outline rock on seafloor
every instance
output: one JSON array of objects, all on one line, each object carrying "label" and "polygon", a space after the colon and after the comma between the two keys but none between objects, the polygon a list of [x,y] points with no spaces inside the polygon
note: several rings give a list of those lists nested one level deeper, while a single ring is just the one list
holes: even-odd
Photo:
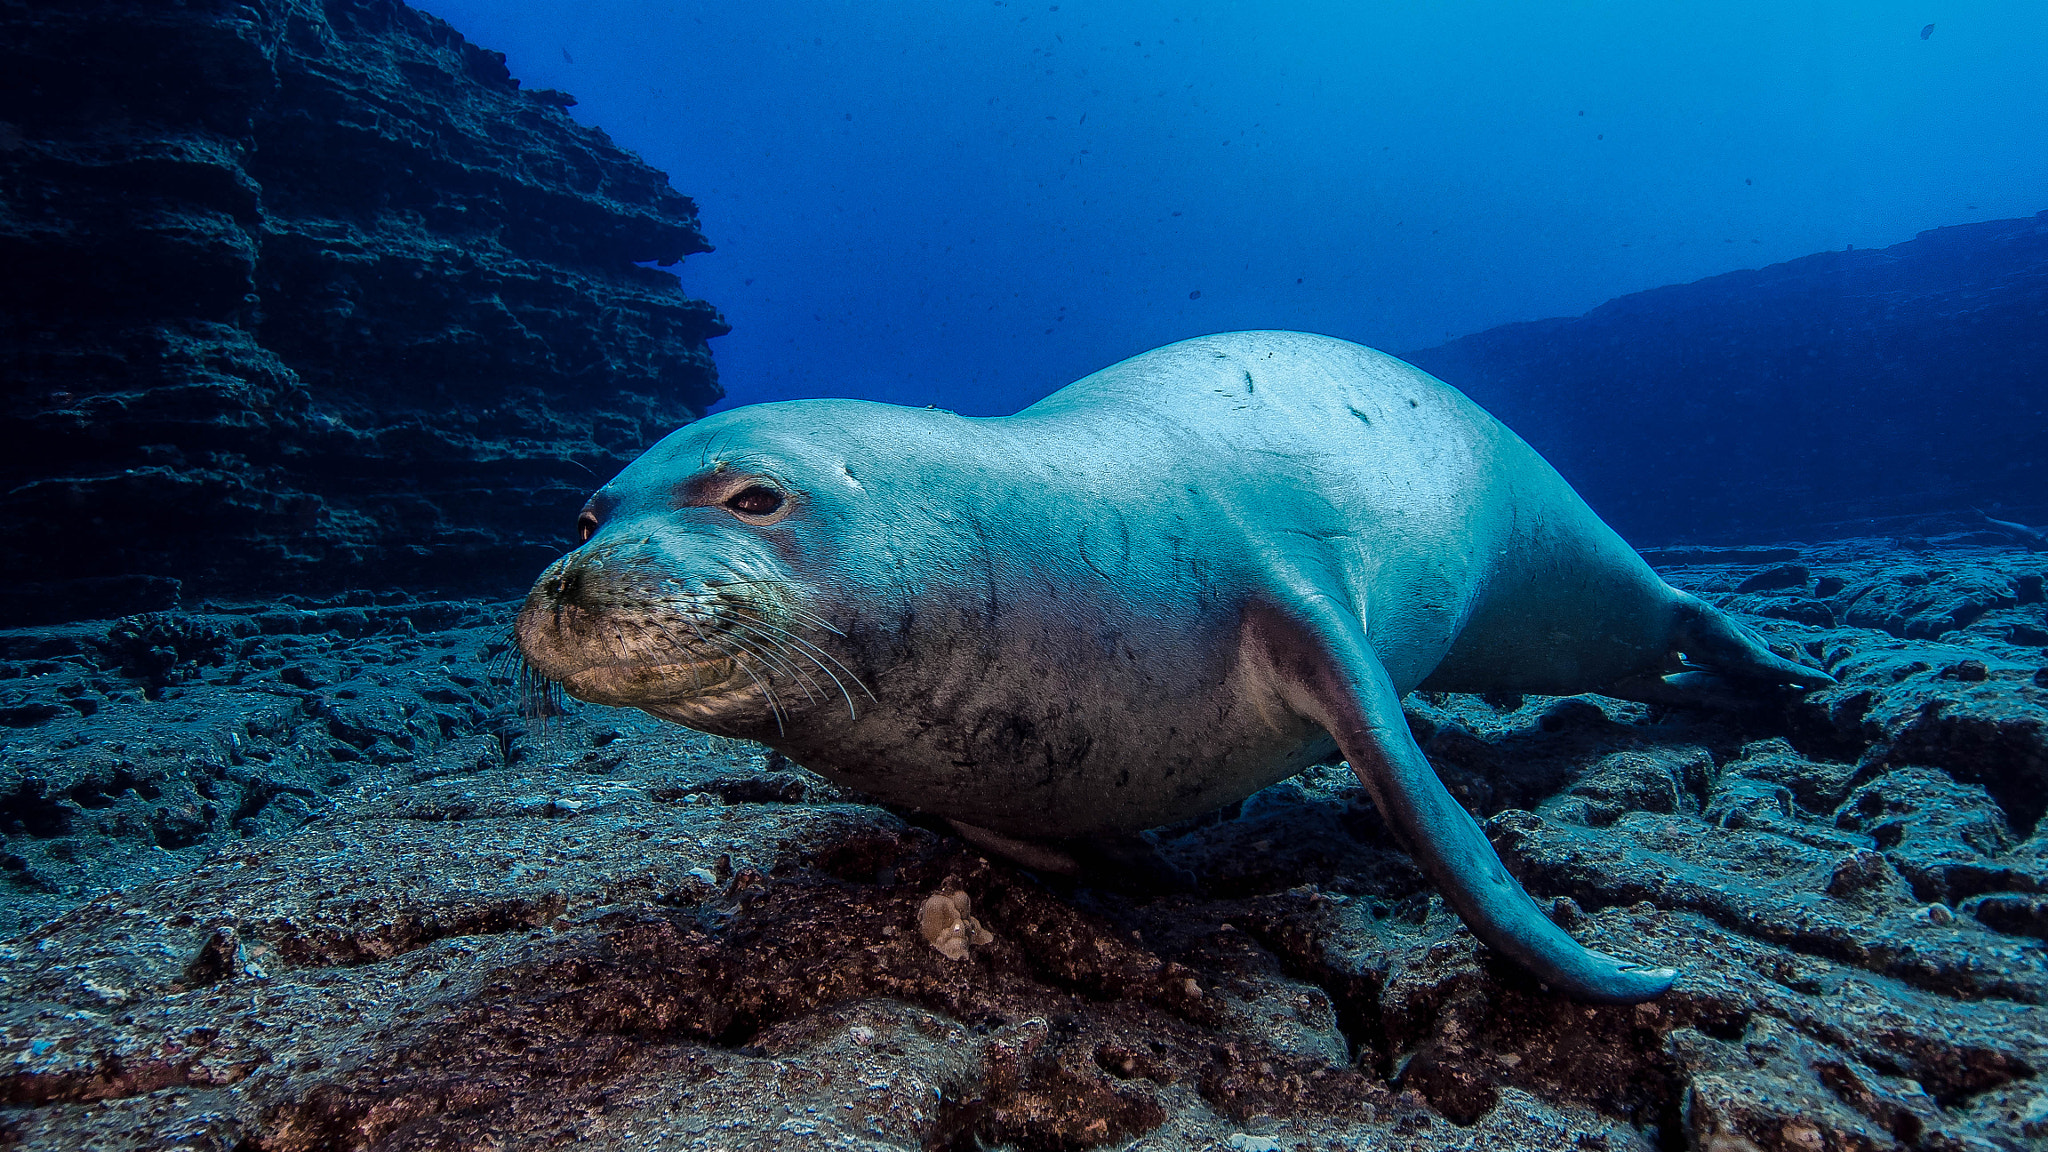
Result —
[{"label": "rock on seafloor", "polygon": [[565,93],[520,89],[499,55],[469,44],[443,22],[392,0],[252,0],[248,3],[81,0],[0,7],[0,532],[20,544],[4,552],[5,620],[25,624],[177,606],[204,594],[395,587],[507,596],[554,554],[586,491],[721,396],[706,340],[727,330],[717,312],[655,267],[708,249],[692,203],[649,166],[567,115]]},{"label": "rock on seafloor", "polygon": [[[2048,211],[2031,216],[1937,228],[1885,248],[1827,252],[1618,297],[1581,316],[1503,325],[1403,357],[1455,384],[1540,450],[1606,520],[1630,539],[1737,541],[1826,538],[1874,531],[1953,532],[1957,515],[2019,497],[2022,506],[1994,514],[2033,525],[2048,518],[2036,465],[2048,455],[2048,426],[2041,414],[2042,367],[2048,355]],[[1924,519],[1947,521],[1945,527],[1908,527]]]},{"label": "rock on seafloor", "polygon": [[[163,1149],[1289,1149],[2023,1149],[2048,1143],[2048,846],[2039,827],[2048,761],[2048,651],[2026,629],[2048,629],[2039,556],[1960,544],[1917,553],[1866,541],[1687,559],[1669,578],[1743,614],[1783,652],[1826,664],[1841,684],[1727,713],[1655,709],[1598,698],[1411,696],[1407,718],[1437,769],[1557,921],[1592,946],[1682,971],[1671,993],[1644,1005],[1598,1008],[1558,999],[1476,943],[1400,851],[1344,768],[1320,766],[1223,811],[1154,834],[1195,888],[1168,894],[1040,877],[965,846],[932,817],[871,803],[758,748],[595,707],[522,721],[513,701],[503,627],[510,605],[342,598],[0,632],[5,779],[0,779],[0,904],[12,939],[0,949],[0,1137],[24,1148]],[[1804,581],[1756,574],[1795,561]]]}]

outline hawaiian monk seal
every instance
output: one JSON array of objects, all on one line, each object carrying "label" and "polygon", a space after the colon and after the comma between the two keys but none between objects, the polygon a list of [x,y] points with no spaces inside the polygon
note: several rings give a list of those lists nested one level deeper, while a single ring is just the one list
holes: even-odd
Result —
[{"label": "hawaiian monk seal", "polygon": [[759,740],[806,767],[882,799],[946,816],[976,841],[1031,859],[1030,841],[1148,829],[1232,802],[1341,750],[1391,826],[1475,934],[1555,988],[1588,1001],[1631,1002],[1658,995],[1674,976],[1587,950],[1551,922],[1508,874],[1474,819],[1451,798],[1412,739],[1398,701],[1413,688],[1680,699],[1705,680],[1815,687],[1832,679],[1779,657],[1720,612],[1665,584],[1529,446],[1453,388],[1393,357],[1331,337],[1278,331],[1222,334],[1185,341],[1123,361],[1002,419],[835,399],[774,403],[716,413],[665,438],[593,495],[579,520],[583,544],[544,570],[517,619],[518,646],[534,670],[585,701],[636,708],[704,731]]}]

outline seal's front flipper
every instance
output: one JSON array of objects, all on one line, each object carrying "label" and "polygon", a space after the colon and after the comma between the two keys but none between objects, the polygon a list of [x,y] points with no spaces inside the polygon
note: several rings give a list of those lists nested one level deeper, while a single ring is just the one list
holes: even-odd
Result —
[{"label": "seal's front flipper", "polygon": [[1590,1002],[1633,1003],[1653,998],[1667,989],[1676,974],[1672,969],[1636,966],[1585,948],[1553,923],[1508,873],[1474,819],[1453,800],[1413,740],[1402,715],[1395,689],[1350,612],[1313,593],[1283,608],[1265,605],[1249,614],[1246,623],[1289,707],[1332,734],[1388,823],[1472,931],[1490,947],[1514,959],[1543,982],[1572,997]]},{"label": "seal's front flipper", "polygon": [[1022,840],[950,818],[946,822],[967,842],[1037,872],[1115,891],[1153,896],[1195,890],[1197,877],[1160,855],[1157,844],[1141,833],[1070,840]]},{"label": "seal's front flipper", "polygon": [[949,818],[947,822],[965,841],[1036,871],[1063,876],[1074,876],[1083,872],[1082,864],[1060,844],[1016,838]]},{"label": "seal's front flipper", "polygon": [[1675,645],[1690,664],[1732,680],[1791,685],[1811,690],[1837,683],[1828,673],[1789,661],[1771,652],[1757,636],[1717,609],[1688,594],[1679,593],[1678,616],[1675,631]]}]

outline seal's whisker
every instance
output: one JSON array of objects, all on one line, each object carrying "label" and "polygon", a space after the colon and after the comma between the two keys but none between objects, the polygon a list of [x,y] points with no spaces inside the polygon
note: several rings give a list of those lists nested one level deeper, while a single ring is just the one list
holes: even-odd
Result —
[{"label": "seal's whisker", "polygon": [[[723,595],[727,590],[753,587],[763,587],[786,593],[788,589],[787,581],[764,578],[756,578],[734,575],[714,581],[710,580],[705,581],[708,593],[719,598],[721,602],[730,603],[733,598]],[[829,621],[811,610],[788,602],[778,595],[775,599],[777,610],[818,628],[843,636],[843,632]]]},{"label": "seal's whisker", "polygon": [[515,620],[493,630],[493,637],[489,645],[499,650],[493,655],[489,656],[484,665],[486,679],[494,683],[501,678],[509,682],[516,679],[518,667],[526,662],[517,642],[517,628]]},{"label": "seal's whisker", "polygon": [[[731,650],[705,634],[691,622],[692,630],[697,632],[705,647],[716,652],[737,670],[747,676],[761,693],[780,732],[784,731],[784,711],[771,688],[740,654]],[[677,645],[679,651],[688,651],[675,638],[664,630],[671,643]],[[747,649],[747,655],[752,655],[759,659],[758,655]]]},{"label": "seal's whisker", "polygon": [[[781,590],[787,588],[783,581],[736,576],[713,583],[707,581],[707,590],[703,592],[692,591],[682,579],[668,578],[663,583],[680,591],[656,598],[656,602],[670,605],[683,604],[714,609],[734,605],[733,597],[722,595],[727,589],[758,586]],[[775,605],[777,611],[797,621],[842,637],[846,634],[822,616],[805,608],[784,602],[778,596]]]},{"label": "seal's whisker", "polygon": [[[698,621],[721,626],[728,624],[727,614],[735,611],[732,603],[712,598],[706,594],[684,591],[649,598],[648,603],[652,606],[665,609],[675,617],[689,622],[701,640],[705,637],[697,626]],[[756,638],[782,654],[787,645],[794,644],[815,650],[814,646],[783,629],[773,627],[765,618],[749,613],[746,618],[757,624],[769,627],[775,635],[762,634]],[[786,671],[792,675],[800,675],[802,670],[793,663]],[[672,579],[667,584],[680,587],[680,582]],[[806,658],[816,661],[807,651]]]},{"label": "seal's whisker", "polygon": [[515,697],[517,713],[524,720],[537,723],[543,736],[548,732],[550,718],[566,714],[563,702],[564,692],[561,682],[542,673],[522,656],[517,659]]},{"label": "seal's whisker", "polygon": [[[667,618],[685,623],[705,646],[714,646],[700,624],[712,626],[729,642],[751,656],[772,673],[794,681],[809,701],[816,702],[824,688],[804,668],[797,657],[818,667],[843,695],[848,696],[844,683],[813,654],[814,646],[754,615],[740,613],[731,606],[700,594],[680,592],[649,598],[650,605],[663,609]],[[677,637],[663,629],[671,645],[681,650],[686,648]],[[737,634],[735,628],[745,628],[744,634]],[[676,587],[680,583],[670,579],[669,584]]]},{"label": "seal's whisker", "polygon": [[846,633],[818,614],[794,605],[788,605],[784,610],[793,618],[810,626],[844,638]]},{"label": "seal's whisker", "polygon": [[[842,637],[846,634],[822,616],[796,605],[779,603],[778,609],[813,626]],[[707,582],[707,586],[714,594],[729,588],[745,586],[757,586],[782,587],[784,582],[761,579],[736,577],[713,584]]]},{"label": "seal's whisker", "polygon": [[[690,631],[696,632],[696,642],[720,654],[725,654],[725,650],[712,643],[710,635],[705,635],[705,629],[696,626],[696,622],[687,615],[677,615],[673,617],[690,626]],[[692,659],[690,663],[690,689],[697,692],[705,686],[705,674]],[[662,626],[662,634],[677,652],[688,652],[688,646],[676,638],[676,634]]]},{"label": "seal's whisker", "polygon": [[[846,666],[817,645],[781,626],[782,622],[770,618],[758,604],[750,600],[721,596],[710,605],[714,616],[721,612],[737,613],[754,623],[773,628],[784,640],[802,645],[811,652],[833,661],[840,669],[858,682],[858,678]],[[794,618],[794,622],[807,623],[841,637],[846,634],[819,616],[795,605],[775,604],[775,610],[782,615]],[[717,586],[721,589],[745,583],[767,583],[763,581],[734,581]]]},{"label": "seal's whisker", "polygon": [[747,674],[762,694],[776,723],[779,735],[786,735],[783,710],[769,686],[735,654],[728,652],[726,654],[736,667]]},{"label": "seal's whisker", "polygon": [[850,719],[858,719],[857,708],[845,684],[826,662],[836,665],[872,700],[876,699],[871,690],[849,669],[835,657],[767,621],[746,614],[736,609],[728,608],[733,626],[747,628],[766,639],[772,634],[780,637],[785,644],[807,659],[830,679],[848,704]]},{"label": "seal's whisker", "polygon": [[632,652],[626,641],[622,624],[612,619],[606,637],[606,642],[610,649],[611,654],[622,661],[628,659]]},{"label": "seal's whisker", "polygon": [[[788,674],[804,687],[807,698],[815,702],[819,698],[810,690],[815,687],[822,691],[822,686],[791,658],[789,646],[760,629],[740,621],[726,620],[721,622],[727,624],[729,629],[726,634],[740,644],[742,639],[731,629],[744,629],[756,646],[773,652],[785,663]],[[795,653],[817,664],[816,659],[798,649]],[[827,677],[831,676],[830,670],[825,670]],[[836,686],[838,678],[832,677]]]},{"label": "seal's whisker", "polygon": [[821,616],[796,606],[788,606],[786,610],[790,616],[813,627],[843,638],[847,635],[840,629]]},{"label": "seal's whisker", "polygon": [[548,735],[549,720],[555,716],[566,715],[565,694],[561,681],[542,673],[526,655],[519,643],[517,614],[512,620],[494,629],[483,664],[486,682],[492,689],[502,685],[511,688],[514,713],[522,720],[537,725],[543,742]]},{"label": "seal's whisker", "polygon": [[729,603],[720,606],[722,610],[761,628],[770,629],[788,642],[800,646],[814,662],[829,661],[848,677],[872,700],[878,700],[857,674],[836,657],[818,646],[794,634],[756,613],[752,613]]},{"label": "seal's whisker", "polygon": [[[797,653],[801,655],[833,682],[834,687],[838,689],[841,696],[848,706],[850,719],[858,719],[857,707],[846,687],[836,674],[816,657],[798,648]],[[751,626],[735,621],[735,627],[746,628]]]},{"label": "seal's whisker", "polygon": [[[637,653],[638,647],[627,634],[626,622],[611,620],[601,636],[613,656],[621,663],[632,661]],[[634,630],[637,635],[645,636],[647,626],[642,622],[634,622]]]},{"label": "seal's whisker", "polygon": [[[787,733],[784,721],[786,712],[767,682],[736,653],[724,647],[708,636],[685,614],[676,616],[689,625],[705,646],[719,653],[738,670],[747,675],[761,693],[777,725],[778,733]],[[664,629],[659,629],[679,651],[688,651],[675,637]],[[742,649],[766,666],[768,662],[751,649],[741,645]],[[739,644],[738,638],[725,633],[725,638]]]},{"label": "seal's whisker", "polygon": [[[671,619],[679,620],[688,627],[698,640],[700,646],[694,650],[660,624],[650,621],[650,626],[659,630],[673,648],[680,654],[689,655],[707,649],[717,653],[727,661],[738,667],[738,662],[734,654],[711,639],[699,625],[698,621],[685,614],[671,614]],[[701,691],[705,689],[702,669],[692,660],[691,669],[693,691]]]},{"label": "seal's whisker", "polygon": [[[695,693],[700,692],[705,688],[700,660],[694,658],[699,654],[698,650],[686,644],[666,628],[656,623],[649,623],[649,627],[659,633],[673,651],[684,658],[683,665],[689,671],[691,692]],[[700,632],[699,639],[704,640]],[[708,640],[704,645],[709,646]]]},{"label": "seal's whisker", "polygon": [[794,681],[804,692],[807,699],[814,701],[818,698],[813,688],[818,686],[814,680],[784,654],[767,646],[763,637],[754,636],[755,643],[750,644],[747,638],[727,630],[721,633],[725,638],[743,651],[759,660],[772,672],[781,674]]}]

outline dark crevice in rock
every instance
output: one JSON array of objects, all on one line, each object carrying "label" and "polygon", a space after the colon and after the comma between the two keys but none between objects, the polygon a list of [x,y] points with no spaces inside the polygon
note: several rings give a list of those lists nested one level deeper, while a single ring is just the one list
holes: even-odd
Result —
[{"label": "dark crevice in rock", "polygon": [[11,794],[0,796],[0,830],[12,835],[22,835],[44,839],[62,836],[69,832],[72,824],[71,809],[50,799],[45,793],[42,782],[25,778],[19,782]]},{"label": "dark crevice in rock", "polygon": [[436,909],[407,910],[376,923],[295,932],[290,924],[254,924],[242,930],[249,940],[260,940],[272,946],[283,961],[295,967],[353,967],[384,962],[445,939],[475,936],[498,936],[546,927],[562,916],[567,900],[554,894],[536,898],[462,903]]},{"label": "dark crevice in rock", "polygon": [[2016,830],[2029,835],[2048,807],[2048,730],[2048,716],[2023,714],[2002,716],[1958,715],[1932,704],[1894,736],[1883,762],[1887,765],[1932,765],[1943,769],[1960,781],[1983,785],[1997,801]]},{"label": "dark crevice in rock", "polygon": [[[0,1077],[0,1105],[31,1106],[57,1103],[77,1104],[127,1099],[178,1086],[217,1085],[223,1082],[213,1070],[195,1070],[195,1060],[130,1062],[111,1057],[91,1073],[48,1076],[17,1072]],[[239,1068],[227,1083],[247,1075],[254,1068]]]},{"label": "dark crevice in rock", "polygon": [[190,989],[214,985],[236,972],[238,968],[237,959],[240,943],[239,933],[232,927],[223,926],[211,932],[198,952],[182,971],[182,983]]},{"label": "dark crevice in rock", "polygon": [[1315,984],[1329,996],[1353,1063],[1384,1077],[1393,1074],[1394,1051],[1387,1032],[1382,1005],[1386,977],[1385,958],[1377,958],[1377,965],[1341,966],[1336,960],[1340,954],[1330,925],[1327,899],[1312,899],[1305,909],[1296,902],[1271,898],[1254,902],[1254,914],[1233,921],[1279,960],[1286,974]]}]

